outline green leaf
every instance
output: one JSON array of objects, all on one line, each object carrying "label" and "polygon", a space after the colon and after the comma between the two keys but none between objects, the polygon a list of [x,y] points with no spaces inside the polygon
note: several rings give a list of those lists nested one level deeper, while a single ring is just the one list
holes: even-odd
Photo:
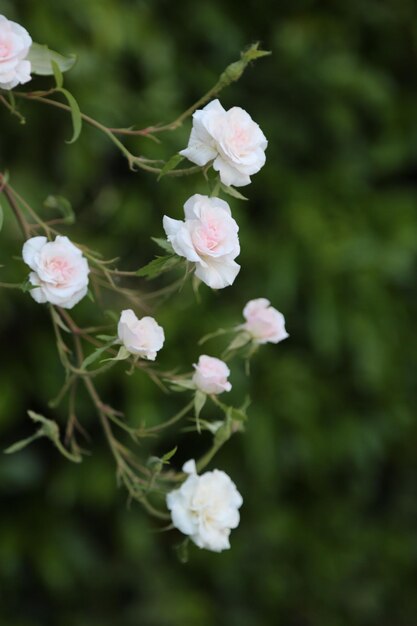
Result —
[{"label": "green leaf", "polygon": [[251,335],[245,331],[239,332],[229,344],[225,350],[224,355],[228,354],[228,353],[236,351],[245,346],[251,341]]},{"label": "green leaf", "polygon": [[223,192],[232,197],[242,200],[246,201],[249,199],[244,196],[232,186],[227,186],[222,183],[219,185]]},{"label": "green leaf", "polygon": [[167,256],[157,257],[149,263],[142,268],[137,271],[136,275],[141,277],[145,277],[148,279],[152,279],[158,276],[162,273],[168,271],[172,269],[182,261],[178,256],[174,255],[165,255]]},{"label": "green leaf", "polygon": [[28,438],[17,442],[5,450],[5,453],[9,454],[17,452],[21,450],[35,440],[41,437],[45,437],[51,440],[60,453],[72,462],[79,462],[82,460],[80,455],[69,452],[63,445],[60,439],[59,427],[55,422],[44,417],[44,416],[29,410],[28,415],[32,420],[41,425],[35,434]]},{"label": "green leaf", "polygon": [[238,409],[233,407],[229,407],[227,413],[230,418],[235,421],[247,421],[247,418],[248,419],[246,414],[242,409]]},{"label": "green leaf", "polygon": [[0,231],[1,231],[3,226],[4,220],[4,213],[3,208],[1,202],[0,203]]},{"label": "green leaf", "polygon": [[117,361],[124,360],[128,359],[131,355],[131,353],[122,345],[119,350],[118,354],[115,357],[106,359],[101,362],[113,361]]},{"label": "green leaf", "polygon": [[64,219],[66,224],[73,224],[75,221],[75,214],[72,208],[72,206],[69,200],[62,196],[57,196],[49,195],[44,202],[44,206],[51,209],[56,210],[62,215]]},{"label": "green leaf", "polygon": [[81,132],[82,128],[82,121],[81,112],[77,102],[73,95],[66,89],[60,88],[56,90],[64,95],[68,102],[71,111],[71,115],[73,127],[73,135],[71,139],[66,142],[66,143],[70,144],[75,142],[78,138]]},{"label": "green leaf", "polygon": [[181,564],[185,564],[188,562],[189,558],[189,539],[188,537],[185,539],[179,544],[175,546],[175,550],[178,558]]},{"label": "green leaf", "polygon": [[150,238],[161,248],[165,251],[171,254],[175,254],[171,243],[165,239],[164,239],[152,237]]},{"label": "green leaf", "polygon": [[81,369],[86,369],[92,364],[99,359],[104,352],[111,346],[113,345],[116,339],[115,337],[112,337],[110,341],[109,341],[104,345],[93,352],[87,357],[84,360],[81,366]]},{"label": "green leaf", "polygon": [[164,464],[169,464],[170,459],[174,456],[177,451],[178,447],[179,446],[176,446],[168,452],[162,456],[161,461]]},{"label": "green leaf", "polygon": [[32,43],[27,59],[31,62],[31,73],[45,76],[54,75],[54,70],[52,62],[56,64],[61,73],[68,71],[73,67],[76,61],[76,56],[74,55],[64,56],[56,52],[51,50],[45,45],[41,45],[36,43]]},{"label": "green leaf", "polygon": [[184,160],[183,156],[177,153],[177,154],[173,155],[165,164],[162,169],[158,177],[158,181],[168,172],[174,169],[180,162]]},{"label": "green leaf", "polygon": [[200,390],[196,390],[196,392],[194,398],[194,406],[195,414],[197,429],[198,432],[201,433],[201,429],[200,425],[199,418],[201,411],[205,404],[207,399],[207,395],[203,392]]},{"label": "green leaf", "polygon": [[55,60],[51,60],[51,63],[55,79],[57,89],[61,89],[63,87],[64,79],[63,80],[63,75],[59,67],[59,66]]}]

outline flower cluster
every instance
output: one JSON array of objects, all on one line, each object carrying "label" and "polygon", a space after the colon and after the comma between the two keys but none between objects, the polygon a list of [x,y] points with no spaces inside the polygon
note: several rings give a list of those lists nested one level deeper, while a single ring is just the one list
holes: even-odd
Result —
[{"label": "flower cluster", "polygon": [[[230,532],[239,525],[239,511],[243,501],[234,483],[226,473],[217,469],[199,474],[231,434],[244,429],[241,423],[246,417],[247,401],[239,408],[225,405],[217,396],[232,390],[228,357],[242,348],[247,351],[246,359],[262,344],[279,342],[288,337],[283,316],[265,297],[248,301],[243,311],[245,322],[231,329],[235,336],[221,358],[201,354],[187,378],[168,373],[156,375],[157,368],[145,361],[155,361],[165,342],[165,330],[148,314],[139,319],[132,308],[122,310],[117,325],[117,334],[91,336],[104,327],[79,328],[67,311],[79,303],[87,294],[91,279],[94,294],[99,291],[105,277],[106,285],[135,304],[140,299],[133,289],[118,289],[118,282],[125,276],[149,276],[143,270],[157,272],[187,262],[187,276],[191,267],[198,279],[213,289],[223,289],[233,284],[240,270],[236,260],[240,253],[239,228],[228,203],[215,195],[221,192],[237,197],[242,197],[233,187],[248,186],[252,176],[263,167],[268,143],[262,131],[246,111],[237,106],[226,111],[216,98],[201,109],[194,105],[165,130],[174,128],[193,111],[193,123],[187,147],[174,157],[174,163],[184,157],[203,169],[212,195],[194,194],[184,203],[184,220],[163,216],[163,226],[167,240],[156,240],[168,255],[155,259],[150,265],[135,272],[121,272],[83,246],[76,245],[54,228],[61,220],[42,221],[28,204],[24,203],[29,219],[19,210],[19,197],[0,173],[0,193],[4,192],[26,239],[22,251],[23,260],[31,270],[23,286],[37,303],[49,303],[60,357],[66,372],[66,379],[56,404],[81,381],[95,406],[117,465],[118,477],[126,486],[130,496],[147,505],[147,510],[156,511],[147,500],[148,493],[172,454],[151,458],[146,466],[136,462],[132,451],[115,440],[112,429],[115,423],[137,441],[138,434],[146,436],[176,422],[194,408],[197,432],[204,427],[214,435],[213,448],[197,462],[191,459],[183,467],[186,478],[180,472],[175,478],[183,482],[179,488],[169,491],[166,486],[162,487],[169,513],[159,511],[159,517],[172,518],[172,524],[199,547],[218,552],[228,549]],[[130,373],[140,367],[164,389],[191,390],[193,398],[183,410],[164,424],[152,428],[134,429],[119,418],[122,414],[101,401],[91,378],[122,359],[129,359],[132,366]],[[30,80],[32,74],[55,75],[56,87],[37,100],[52,103],[47,97],[59,92],[67,97],[68,105],[58,105],[72,113],[75,140],[80,132],[80,112],[72,95],[62,87],[62,74],[73,62],[35,43],[22,26],[0,15],[0,89],[9,90]],[[61,443],[58,425],[32,411],[28,414],[42,426],[36,435],[11,448],[15,451],[41,435],[48,436],[69,460],[81,461],[81,449],[72,435],[76,421],[73,405],[67,430],[69,441],[65,446]],[[127,157],[130,165],[165,174],[172,158],[161,168],[149,166],[147,158],[133,155],[115,134],[118,129],[108,128],[82,114],[83,120],[102,130]],[[225,418],[220,422],[200,421],[200,414],[207,400],[222,411]],[[254,57],[266,55],[255,46],[238,63],[248,64]],[[75,351],[68,346],[61,330],[73,335]],[[111,356],[103,366],[96,363],[107,351]],[[90,355],[84,356],[82,338],[88,342]],[[196,168],[190,167],[174,174],[193,173]],[[33,93],[15,94],[30,99]],[[160,125],[152,128],[154,133],[164,129]]]}]

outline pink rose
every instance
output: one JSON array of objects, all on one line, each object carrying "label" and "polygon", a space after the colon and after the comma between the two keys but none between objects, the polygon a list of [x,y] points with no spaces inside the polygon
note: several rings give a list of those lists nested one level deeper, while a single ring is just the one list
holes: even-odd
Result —
[{"label": "pink rose", "polygon": [[221,360],[217,358],[205,355],[201,355],[197,364],[194,364],[195,372],[193,376],[193,381],[196,387],[201,391],[207,394],[219,394],[225,391],[230,391],[232,387],[230,383],[227,379],[230,374],[230,371],[227,365]]},{"label": "pink rose", "polygon": [[289,336],[285,329],[285,318],[281,313],[271,306],[269,300],[262,298],[249,301],[246,305],[243,311],[243,315],[247,322],[241,327],[248,332],[256,343],[263,344],[268,342],[277,343],[285,339]]},{"label": "pink rose", "polygon": [[263,166],[265,162],[265,150],[268,143],[262,131],[246,111],[239,107],[233,107],[227,111],[223,108],[218,98],[193,114],[193,125],[187,148],[179,153],[202,167],[213,160],[213,169],[218,171],[222,182],[226,185],[245,186],[251,182],[250,175],[257,173]]},{"label": "pink rose", "polygon": [[148,316],[138,319],[134,312],[129,309],[122,312],[118,325],[118,336],[120,341],[130,353],[134,354],[152,361],[155,360],[157,352],[163,347],[165,337],[163,329],[156,321],[153,317]]},{"label": "pink rose", "polygon": [[229,205],[224,201],[218,198],[195,194],[187,200],[184,206],[185,221],[176,220],[164,215],[163,224],[168,240],[177,254],[194,263],[196,268],[195,275],[211,288],[220,289],[232,284],[241,268],[234,260],[240,252],[237,222],[232,218]]},{"label": "pink rose", "polygon": [[24,84],[31,80],[31,63],[26,58],[32,44],[32,40],[28,32],[23,27],[1,15],[0,16],[0,88],[10,90],[19,84]]},{"label": "pink rose", "polygon": [[30,291],[31,295],[36,302],[41,303],[47,302],[61,307],[70,309],[86,295],[88,290],[88,282],[89,266],[81,251],[66,236],[57,236],[54,242],[49,242],[45,236],[38,236],[29,239],[25,242],[22,252],[24,262],[33,270],[29,276],[29,281],[35,288]]}]

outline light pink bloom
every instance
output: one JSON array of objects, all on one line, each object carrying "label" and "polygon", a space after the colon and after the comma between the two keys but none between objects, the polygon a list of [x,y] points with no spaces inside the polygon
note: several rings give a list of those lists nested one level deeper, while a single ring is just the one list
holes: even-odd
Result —
[{"label": "light pink bloom", "polygon": [[134,312],[130,309],[122,311],[118,325],[118,336],[120,341],[130,353],[134,354],[152,361],[155,360],[157,352],[163,347],[165,338],[163,329],[156,321],[153,317],[148,316],[138,319]]},{"label": "light pink bloom", "polygon": [[179,153],[198,165],[203,166],[213,160],[213,169],[219,172],[221,182],[228,186],[245,186],[251,182],[250,176],[258,172],[263,166],[265,162],[265,150],[268,143],[262,131],[246,111],[239,107],[233,107],[227,111],[223,108],[218,99],[211,102],[202,109],[194,112],[193,117],[193,125],[187,148]]},{"label": "light pink bloom", "polygon": [[217,358],[205,355],[201,355],[197,364],[194,364],[195,371],[192,379],[197,388],[207,394],[218,394],[230,391],[232,387],[230,382],[227,379],[231,372],[225,362]]},{"label": "light pink bloom", "polygon": [[31,63],[26,58],[32,44],[32,40],[28,32],[23,27],[16,23],[7,19],[5,16],[0,15],[0,88],[10,90],[19,84],[24,84],[31,80]]},{"label": "light pink bloom", "polygon": [[45,236],[38,236],[29,239],[25,242],[22,252],[24,262],[33,270],[29,276],[29,281],[35,288],[30,291],[31,295],[37,303],[43,303],[47,302],[61,307],[70,309],[82,299],[87,294],[89,269],[87,261],[83,256],[81,251],[66,236],[57,236],[54,242],[49,242]]},{"label": "light pink bloom", "polygon": [[218,198],[195,194],[187,200],[184,206],[185,221],[176,220],[164,215],[163,224],[168,240],[177,254],[194,263],[196,276],[211,288],[220,289],[232,284],[241,267],[233,260],[240,254],[237,222],[232,218],[229,205],[224,201]]},{"label": "light pink bloom", "polygon": [[280,312],[271,306],[269,300],[263,298],[260,298],[249,301],[242,312],[247,322],[241,327],[248,332],[256,343],[263,344],[268,342],[277,343],[285,339],[289,336],[285,329],[285,318]]}]

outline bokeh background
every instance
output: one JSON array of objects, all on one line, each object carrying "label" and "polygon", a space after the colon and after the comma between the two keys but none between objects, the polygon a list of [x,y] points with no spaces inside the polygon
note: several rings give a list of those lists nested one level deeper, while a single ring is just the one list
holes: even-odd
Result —
[{"label": "bokeh background", "polygon": [[[264,295],[286,315],[290,340],[263,348],[253,361],[251,379],[234,366],[232,399],[236,404],[248,391],[253,399],[246,434],[234,437],[213,464],[229,472],[245,497],[240,527],[232,533],[232,550],[218,555],[193,548],[188,564],[180,564],[173,546],[182,538],[174,531],[163,534],[138,506],[127,507],[125,494],[116,488],[113,463],[87,399],[80,396],[79,415],[91,435],[90,454],[79,467],[66,462],[45,440],[19,454],[0,458],[0,626],[265,626],[412,626],[417,623],[417,468],[416,373],[417,147],[416,8],[413,0],[321,0],[248,0],[239,6],[232,0],[53,0],[0,0],[0,13],[25,25],[33,39],[65,53],[76,52],[80,60],[65,80],[84,111],[112,126],[170,121],[199,97],[248,43],[259,40],[274,55],[259,62],[220,97],[226,108],[237,104],[248,110],[269,139],[267,164],[246,190],[250,202],[230,201],[241,228],[241,272],[234,286],[216,295],[204,288],[197,304],[190,290],[168,301],[157,313],[169,339],[160,360],[165,368],[178,363],[186,370],[198,355],[197,339],[214,328],[239,323],[244,302]],[[14,185],[37,207],[50,192],[69,197],[77,212],[77,224],[67,234],[111,256],[121,255],[127,267],[140,267],[157,251],[149,236],[162,236],[161,219],[164,213],[179,217],[184,199],[202,188],[202,178],[156,180],[150,175],[129,172],[125,161],[101,134],[86,126],[77,144],[64,145],[72,130],[67,115],[28,102],[20,108],[28,119],[25,128],[1,108],[0,168],[9,168]],[[46,407],[63,381],[46,312],[26,294],[1,291],[0,437],[2,449],[34,430],[25,413],[29,407],[61,421],[65,416]],[[162,421],[180,407],[181,399],[164,396],[142,376],[127,377],[121,374],[104,378],[100,387],[105,398],[126,412],[132,423]],[[19,260],[21,237],[7,212],[0,245],[1,276],[22,281],[27,272]],[[187,124],[158,147],[143,138],[131,143],[137,152],[167,158],[184,146],[191,126]],[[162,452],[179,443],[175,464],[201,452],[208,442],[188,434],[158,443]],[[79,323],[90,323],[95,308],[86,300],[74,312]],[[221,343],[209,345],[215,354]]]}]

